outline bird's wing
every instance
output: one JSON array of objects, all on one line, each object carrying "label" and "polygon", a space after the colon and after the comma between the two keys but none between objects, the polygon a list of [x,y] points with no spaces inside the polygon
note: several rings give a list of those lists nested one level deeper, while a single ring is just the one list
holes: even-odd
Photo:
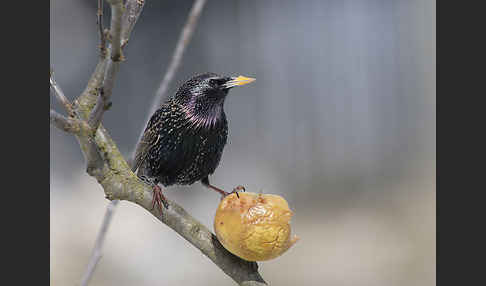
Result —
[{"label": "bird's wing", "polygon": [[163,113],[165,106],[155,112],[150,119],[140,141],[138,143],[135,153],[134,163],[132,167],[132,171],[135,172],[141,165],[144,161],[147,155],[151,148],[156,144],[160,137],[156,128],[156,124],[160,118]]}]

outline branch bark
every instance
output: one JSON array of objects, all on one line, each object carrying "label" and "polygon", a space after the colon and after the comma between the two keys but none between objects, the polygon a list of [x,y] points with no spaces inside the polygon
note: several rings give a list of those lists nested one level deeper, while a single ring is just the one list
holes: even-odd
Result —
[{"label": "branch bark", "polygon": [[[112,8],[112,18],[111,22],[112,44],[109,49],[105,49],[105,37],[102,24],[102,12],[103,0],[98,0],[98,11],[99,33],[101,44],[100,60],[83,93],[80,98],[90,99],[93,92],[98,93],[96,104],[90,113],[88,121],[90,126],[96,131],[98,130],[103,114],[111,105],[110,99],[114,85],[115,77],[119,68],[119,63],[123,58],[121,49],[125,46],[121,44],[123,34],[127,40],[134,25],[143,8],[144,0],[127,0],[126,6],[130,9],[125,9],[126,13],[123,13],[122,1],[109,1]],[[104,217],[102,226],[98,234],[94,249],[86,270],[81,281],[81,285],[84,286],[88,284],[102,255],[102,250],[107,231],[115,208],[119,200],[112,200],[108,206]],[[78,137],[81,148],[85,147],[86,152],[84,152],[87,163],[87,172],[92,175],[96,175],[97,170],[107,167],[101,160],[101,156],[96,145],[91,141],[84,138]],[[108,55],[112,50],[119,51],[114,55]],[[135,15],[135,19],[128,17],[126,14]],[[87,159],[94,156],[94,160]]]},{"label": "branch bark", "polygon": [[87,135],[91,134],[91,128],[84,121],[78,120],[74,118],[68,118],[62,115],[51,109],[50,112],[50,123],[56,127],[66,132],[79,135]]},{"label": "branch bark", "polygon": [[111,58],[115,62],[121,61],[123,58],[121,47],[122,22],[122,19],[124,8],[122,0],[106,0],[111,6],[111,20],[110,29],[112,52]]},{"label": "branch bark", "polygon": [[70,102],[69,101],[65,96],[62,90],[58,85],[54,78],[54,76],[53,71],[50,71],[50,85],[51,89],[50,90],[58,101],[62,104],[70,116],[73,117],[75,116],[74,111]]},{"label": "branch bark", "polygon": [[91,127],[95,130],[97,129],[102,119],[104,112],[109,109],[111,105],[110,98],[112,94],[115,78],[118,72],[120,63],[123,59],[121,48],[121,36],[122,26],[123,4],[121,0],[106,0],[110,3],[112,12],[110,29],[111,41],[111,47],[107,49],[107,53],[110,53],[104,77],[103,86],[99,89],[99,93],[97,102],[89,117],[88,122]]},{"label": "branch bark", "polygon": [[[100,124],[104,113],[107,110],[112,106],[110,100],[112,93],[116,76],[119,70],[120,62],[114,60],[110,58],[106,65],[106,70],[104,75],[104,79],[102,87],[97,90],[99,94],[96,104],[89,117],[88,122],[91,127],[96,130]],[[110,53],[112,49],[108,49],[107,52]]]},{"label": "branch bark", "polygon": [[100,51],[100,58],[104,58],[106,55],[106,39],[104,34],[103,15],[103,0],[98,0],[97,22],[98,26],[98,30],[100,41],[100,47],[99,45]]},{"label": "branch bark", "polygon": [[132,31],[143,9],[145,2],[144,0],[127,0],[125,7],[125,12],[122,19],[122,48],[128,43]]}]

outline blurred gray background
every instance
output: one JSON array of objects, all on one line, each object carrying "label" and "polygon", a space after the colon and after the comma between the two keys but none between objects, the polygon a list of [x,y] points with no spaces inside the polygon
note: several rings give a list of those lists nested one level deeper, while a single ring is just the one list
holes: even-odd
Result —
[{"label": "blurred gray background", "polygon": [[[260,263],[261,275],[272,285],[384,285],[435,285],[436,263],[435,183],[436,167],[435,130],[436,100],[436,2],[431,0],[239,1],[209,0],[175,79],[168,90],[172,94],[182,82],[195,74],[208,71],[231,75],[246,75],[257,79],[253,84],[232,91],[224,106],[230,124],[229,143],[225,149],[220,166],[212,177],[212,183],[228,190],[239,184],[245,185],[248,191],[278,194],[286,198],[295,214],[292,220],[292,231],[302,239],[286,253],[271,261]],[[90,285],[233,285],[231,280],[196,249],[140,207],[128,202],[120,202],[108,234],[104,253]],[[50,285],[77,285],[88,261],[108,201],[96,181],[85,173],[83,157],[73,136],[51,127],[50,142]],[[125,155],[129,155],[144,125],[156,90],[165,72],[192,1],[147,1],[125,53],[127,60],[121,66],[114,90],[112,107],[104,116],[103,123]],[[50,0],[50,61],[57,79],[68,98],[73,99],[81,93],[98,60],[97,47],[96,0]],[[168,187],[165,195],[178,202],[211,229],[213,216],[219,200],[218,195],[197,183],[192,186]],[[109,9],[105,9],[105,26],[109,25]],[[51,106],[62,112],[61,106],[51,100]]]}]

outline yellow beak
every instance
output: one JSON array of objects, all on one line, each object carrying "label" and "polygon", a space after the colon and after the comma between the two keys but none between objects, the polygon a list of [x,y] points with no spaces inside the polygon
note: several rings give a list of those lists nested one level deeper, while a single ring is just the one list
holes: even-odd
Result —
[{"label": "yellow beak", "polygon": [[228,88],[234,87],[237,86],[241,86],[252,82],[255,81],[255,78],[251,78],[243,76],[239,75],[241,76],[235,77],[234,77],[229,81],[225,83],[225,87]]}]

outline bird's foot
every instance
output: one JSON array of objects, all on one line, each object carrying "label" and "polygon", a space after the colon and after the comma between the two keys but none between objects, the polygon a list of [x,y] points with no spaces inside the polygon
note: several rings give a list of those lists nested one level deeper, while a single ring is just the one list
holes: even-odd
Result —
[{"label": "bird's foot", "polygon": [[231,193],[225,192],[224,193],[221,198],[222,199],[223,199],[228,196],[232,194],[236,194],[239,200],[240,196],[238,193],[239,192],[244,192],[246,191],[245,187],[241,186],[243,185],[239,185],[235,187]]},{"label": "bird's foot", "polygon": [[239,198],[239,196],[238,192],[245,192],[246,190],[244,186],[240,185],[239,185],[235,187],[232,192],[229,193],[225,192],[225,193],[222,197],[222,199],[227,196],[231,194],[235,193],[238,198]]},{"label": "bird's foot", "polygon": [[157,179],[152,179],[142,175],[138,177],[147,184],[151,185],[153,189],[152,210],[151,208],[152,211],[157,204],[157,206],[161,214],[162,214],[163,211],[162,206],[162,203],[167,210],[169,205],[167,201],[167,200],[164,195],[163,196],[162,189],[158,186],[158,182]]},{"label": "bird's foot", "polygon": [[227,196],[233,193],[235,193],[239,199],[239,196],[238,191],[245,191],[245,187],[244,187],[241,185],[239,185],[233,189],[233,191],[229,193],[221,189],[210,184],[208,183],[210,182],[204,182],[203,180],[203,184],[209,188],[221,194],[221,200],[225,198]]},{"label": "bird's foot", "polygon": [[155,185],[154,184],[153,189],[152,209],[150,209],[153,210],[156,204],[161,214],[162,214],[163,211],[162,206],[162,203],[167,210],[169,205],[167,201],[167,200],[164,195],[163,196],[162,190],[158,185]]}]

